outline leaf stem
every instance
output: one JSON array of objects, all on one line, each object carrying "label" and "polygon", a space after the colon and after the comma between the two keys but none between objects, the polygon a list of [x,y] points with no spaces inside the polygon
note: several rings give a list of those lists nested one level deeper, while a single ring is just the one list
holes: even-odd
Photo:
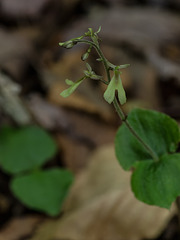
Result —
[{"label": "leaf stem", "polygon": [[129,130],[136,138],[144,147],[147,151],[152,157],[155,161],[158,161],[159,159],[155,152],[150,148],[150,146],[145,143],[142,139],[136,132],[132,127],[129,122],[128,123],[127,117],[124,113],[119,105],[119,104],[116,97],[115,98],[113,102],[113,104],[115,108],[117,113],[122,121],[126,126]]}]

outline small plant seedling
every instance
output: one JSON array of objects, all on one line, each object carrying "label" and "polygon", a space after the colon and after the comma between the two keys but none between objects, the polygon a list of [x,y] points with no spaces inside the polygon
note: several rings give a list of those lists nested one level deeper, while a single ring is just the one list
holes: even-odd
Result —
[{"label": "small plant seedling", "polygon": [[73,179],[72,173],[67,170],[58,168],[48,169],[45,170],[41,167],[57,152],[57,147],[55,143],[48,133],[39,127],[35,126],[30,126],[17,129],[10,127],[4,127],[0,129],[0,165],[3,171],[13,176],[10,183],[10,187],[14,195],[24,204],[28,207],[44,212],[49,215],[54,216],[59,214],[62,205]]},{"label": "small plant seedling", "polygon": [[[168,116],[160,112],[142,109],[134,109],[126,116],[120,106],[126,103],[126,94],[121,81],[121,71],[130,65],[126,64],[117,66],[109,62],[105,57],[100,47],[98,34],[102,28],[99,28],[97,32],[94,32],[92,28],[89,28],[87,32],[81,36],[59,44],[62,47],[69,49],[79,43],[82,43],[88,45],[87,51],[82,55],[82,60],[86,61],[88,58],[92,48],[94,48],[99,56],[96,60],[103,63],[107,77],[107,81],[101,76],[97,75],[92,69],[90,65],[86,62],[86,69],[83,75],[79,80],[73,81],[66,79],[66,83],[70,86],[60,94],[65,98],[72,94],[81,83],[86,81],[87,77],[93,80],[98,80],[107,85],[107,89],[104,93],[104,99],[110,104],[112,103],[118,115],[123,122],[117,132],[115,139],[115,151],[118,160],[124,170],[129,170],[133,169],[131,180],[131,184],[132,190],[137,198],[145,203],[169,209],[172,203],[180,194],[180,153],[177,153],[178,145],[180,141],[180,130],[177,122]],[[111,77],[111,71],[113,76]]]}]

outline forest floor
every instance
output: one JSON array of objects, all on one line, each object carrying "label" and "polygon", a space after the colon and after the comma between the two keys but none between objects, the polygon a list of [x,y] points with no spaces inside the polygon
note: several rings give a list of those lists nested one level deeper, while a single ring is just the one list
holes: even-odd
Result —
[{"label": "forest floor", "polygon": [[[155,1],[122,1],[100,0],[96,1],[80,0],[61,1],[49,0],[32,0],[28,3],[18,0],[0,0],[0,127],[6,125],[17,127],[33,124],[37,124],[47,131],[56,141],[58,148],[58,153],[45,167],[59,166],[69,168],[75,175],[75,181],[65,202],[63,212],[56,218],[49,217],[42,213],[28,208],[13,196],[9,188],[10,176],[0,169],[0,240],[143,240],[148,239],[155,240],[175,240],[180,239],[180,232],[176,208],[173,205],[171,211],[145,205],[136,200],[130,190],[130,174],[122,171],[117,164],[114,154],[113,146],[115,134],[121,122],[112,107],[103,100],[104,86],[96,81],[88,81],[77,89],[76,93],[64,100],[59,94],[66,88],[65,79],[78,80],[82,75],[85,65],[81,60],[81,55],[87,50],[85,45],[78,45],[70,51],[59,47],[59,43],[75,37],[81,36],[90,27],[96,30],[101,26],[100,36],[102,49],[106,57],[114,64],[123,64],[130,63],[131,67],[123,71],[122,79],[127,95],[128,101],[123,108],[126,115],[133,107],[140,107],[157,110],[168,114],[180,123],[180,116],[180,6],[179,1]],[[99,76],[105,73],[100,63],[96,63],[96,55],[93,51],[88,61]]]}]

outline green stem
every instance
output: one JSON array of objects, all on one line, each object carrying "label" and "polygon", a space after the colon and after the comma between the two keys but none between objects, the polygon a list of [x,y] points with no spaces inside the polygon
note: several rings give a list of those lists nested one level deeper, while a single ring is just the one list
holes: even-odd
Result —
[{"label": "green stem", "polygon": [[[136,132],[133,128],[128,121],[126,116],[120,106],[118,102],[116,96],[113,102],[113,103],[113,104],[115,108],[117,113],[120,118],[124,123],[129,130],[133,135],[143,146],[156,162],[159,160],[159,159],[156,153],[152,150],[150,146],[143,141],[143,140]],[[108,80],[108,84],[111,80],[110,73],[110,69],[108,63],[108,62],[101,50],[94,42],[87,40],[77,40],[77,42],[80,42],[91,45],[92,46],[95,48],[98,54],[102,60],[107,76]]]},{"label": "green stem", "polygon": [[131,132],[136,138],[144,147],[150,155],[151,155],[155,162],[158,162],[159,161],[159,157],[158,156],[152,149],[149,145],[144,142],[132,127],[126,119],[124,122],[128,128]]},{"label": "green stem", "polygon": [[126,120],[126,116],[120,107],[116,97],[115,98],[113,102],[113,104],[115,108],[117,113],[122,121],[125,122]]},{"label": "green stem", "polygon": [[130,131],[136,138],[144,147],[147,151],[152,157],[155,161],[158,161],[158,157],[154,151],[150,148],[150,146],[145,143],[142,139],[136,132],[129,123],[126,116],[119,105],[116,96],[113,102],[113,104],[120,118],[124,123],[126,126]]}]

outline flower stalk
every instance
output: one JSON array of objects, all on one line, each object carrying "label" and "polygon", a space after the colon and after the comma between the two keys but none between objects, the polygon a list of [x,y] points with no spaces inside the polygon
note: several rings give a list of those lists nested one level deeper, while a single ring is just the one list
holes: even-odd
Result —
[{"label": "flower stalk", "polygon": [[[100,32],[100,27],[97,32],[93,32],[92,28],[89,28],[87,32],[82,37],[72,39],[64,43],[60,43],[60,46],[68,48],[72,47],[78,43],[83,43],[89,45],[89,47],[85,54],[83,54],[82,59],[84,62],[89,56],[89,54],[92,48],[94,48],[99,56],[97,60],[103,63],[106,73],[107,77],[107,81],[103,80],[102,76],[96,75],[89,64],[86,64],[87,68],[84,72],[85,75],[79,80],[75,82],[69,80],[65,82],[71,86],[62,92],[60,96],[66,97],[73,93],[83,80],[87,78],[90,78],[94,80],[99,80],[108,85],[104,95],[105,100],[110,104],[112,103],[116,111],[122,122],[124,122],[126,126],[133,135],[143,146],[146,150],[152,157],[156,161],[158,161],[158,157],[150,147],[143,140],[136,132],[129,123],[126,116],[123,111],[120,105],[126,104],[126,94],[122,84],[121,77],[121,73],[119,70],[129,67],[131,65],[127,64],[117,66],[109,62],[105,57],[99,45],[99,39],[97,34]],[[113,76],[111,79],[110,71],[113,71]],[[86,37],[91,39],[85,39]],[[117,90],[117,96],[115,95]]]}]

